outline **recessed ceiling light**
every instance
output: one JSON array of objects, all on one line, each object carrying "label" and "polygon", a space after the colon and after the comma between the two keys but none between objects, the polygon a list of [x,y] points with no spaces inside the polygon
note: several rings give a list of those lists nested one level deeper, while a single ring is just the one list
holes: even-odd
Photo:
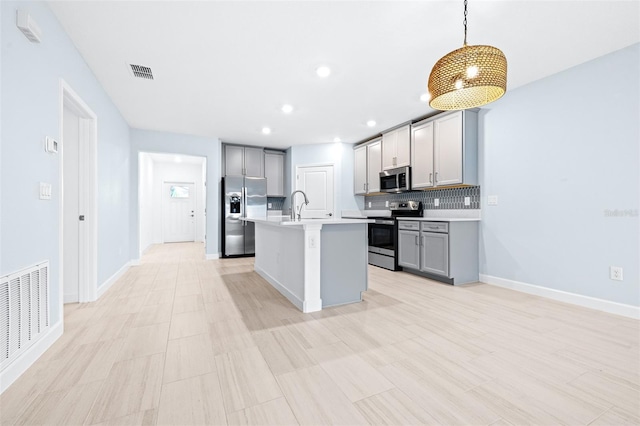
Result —
[{"label": "recessed ceiling light", "polygon": [[368,120],[366,124],[370,127],[374,127],[376,125],[376,121],[372,120]]},{"label": "recessed ceiling light", "polygon": [[262,133],[266,135],[270,134],[271,133],[271,129],[268,127],[263,127],[262,129]]},{"label": "recessed ceiling light", "polygon": [[292,112],[293,110],[293,106],[289,104],[284,104],[281,109],[283,113],[288,114]]},{"label": "recessed ceiling light", "polygon": [[329,67],[325,66],[320,66],[316,69],[316,73],[319,77],[324,78],[328,77],[331,73],[331,69]]},{"label": "recessed ceiling light", "polygon": [[339,137],[335,137],[333,141],[336,143],[340,143],[341,142],[341,138]]},{"label": "recessed ceiling light", "polygon": [[428,102],[431,98],[430,93],[427,92],[427,93],[422,94],[420,97],[420,101],[423,102]]}]

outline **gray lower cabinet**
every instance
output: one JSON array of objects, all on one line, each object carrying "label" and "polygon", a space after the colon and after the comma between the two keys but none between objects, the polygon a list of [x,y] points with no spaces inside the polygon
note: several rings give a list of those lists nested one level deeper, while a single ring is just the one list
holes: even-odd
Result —
[{"label": "gray lower cabinet", "polygon": [[479,258],[478,221],[458,221],[454,222],[434,221],[400,221],[398,223],[398,265],[403,267],[407,271],[451,284],[461,284],[473,282],[477,282],[479,278]]},{"label": "gray lower cabinet", "polygon": [[422,243],[420,271],[446,276],[449,277],[449,235],[442,233],[421,232],[421,245]]},{"label": "gray lower cabinet", "polygon": [[420,232],[400,229],[398,231],[398,265],[402,267],[418,269],[420,268],[420,251],[419,240]]}]

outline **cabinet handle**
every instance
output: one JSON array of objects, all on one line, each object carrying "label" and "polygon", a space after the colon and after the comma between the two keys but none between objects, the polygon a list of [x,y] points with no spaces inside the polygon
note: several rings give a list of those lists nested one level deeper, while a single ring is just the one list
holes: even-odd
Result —
[{"label": "cabinet handle", "polygon": [[429,173],[429,182],[430,184],[434,182],[432,180],[433,174],[433,173]]},{"label": "cabinet handle", "polygon": [[419,237],[416,235],[415,238],[415,245],[419,245],[418,240]]},{"label": "cabinet handle", "polygon": [[435,182],[437,185],[438,179],[438,172],[435,172]]},{"label": "cabinet handle", "polygon": [[366,191],[366,183],[363,183],[363,190]]}]

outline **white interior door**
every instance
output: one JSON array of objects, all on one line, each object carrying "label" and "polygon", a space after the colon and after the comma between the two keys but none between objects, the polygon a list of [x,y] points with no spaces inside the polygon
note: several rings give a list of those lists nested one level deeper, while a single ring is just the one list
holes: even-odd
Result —
[{"label": "white interior door", "polygon": [[162,205],[163,229],[163,240],[165,243],[170,242],[191,242],[195,241],[195,187],[194,183],[165,182],[163,186]]},{"label": "white interior door", "polygon": [[80,252],[79,248],[80,234],[79,222],[80,208],[80,190],[79,186],[80,178],[79,138],[80,134],[80,116],[65,106],[63,110],[63,137],[61,146],[63,151],[63,190],[64,194],[63,201],[63,275],[64,303],[72,303],[79,302],[80,264]]},{"label": "white interior door", "polygon": [[[332,164],[327,166],[319,166],[297,167],[296,174],[296,189],[304,191],[310,203],[302,208],[301,218],[327,218],[335,216],[334,207],[334,173]],[[303,201],[301,195],[296,195],[296,199],[292,200],[292,208],[296,208],[296,215],[300,205]]]}]

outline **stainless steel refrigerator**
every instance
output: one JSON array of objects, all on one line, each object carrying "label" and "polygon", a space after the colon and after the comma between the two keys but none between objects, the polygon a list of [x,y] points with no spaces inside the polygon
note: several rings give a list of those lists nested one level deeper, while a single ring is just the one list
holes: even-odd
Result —
[{"label": "stainless steel refrigerator", "polygon": [[261,218],[267,215],[266,179],[240,176],[225,176],[222,181],[222,232],[223,236],[222,245],[223,257],[249,255],[255,254],[255,223],[241,220],[241,218]]}]

